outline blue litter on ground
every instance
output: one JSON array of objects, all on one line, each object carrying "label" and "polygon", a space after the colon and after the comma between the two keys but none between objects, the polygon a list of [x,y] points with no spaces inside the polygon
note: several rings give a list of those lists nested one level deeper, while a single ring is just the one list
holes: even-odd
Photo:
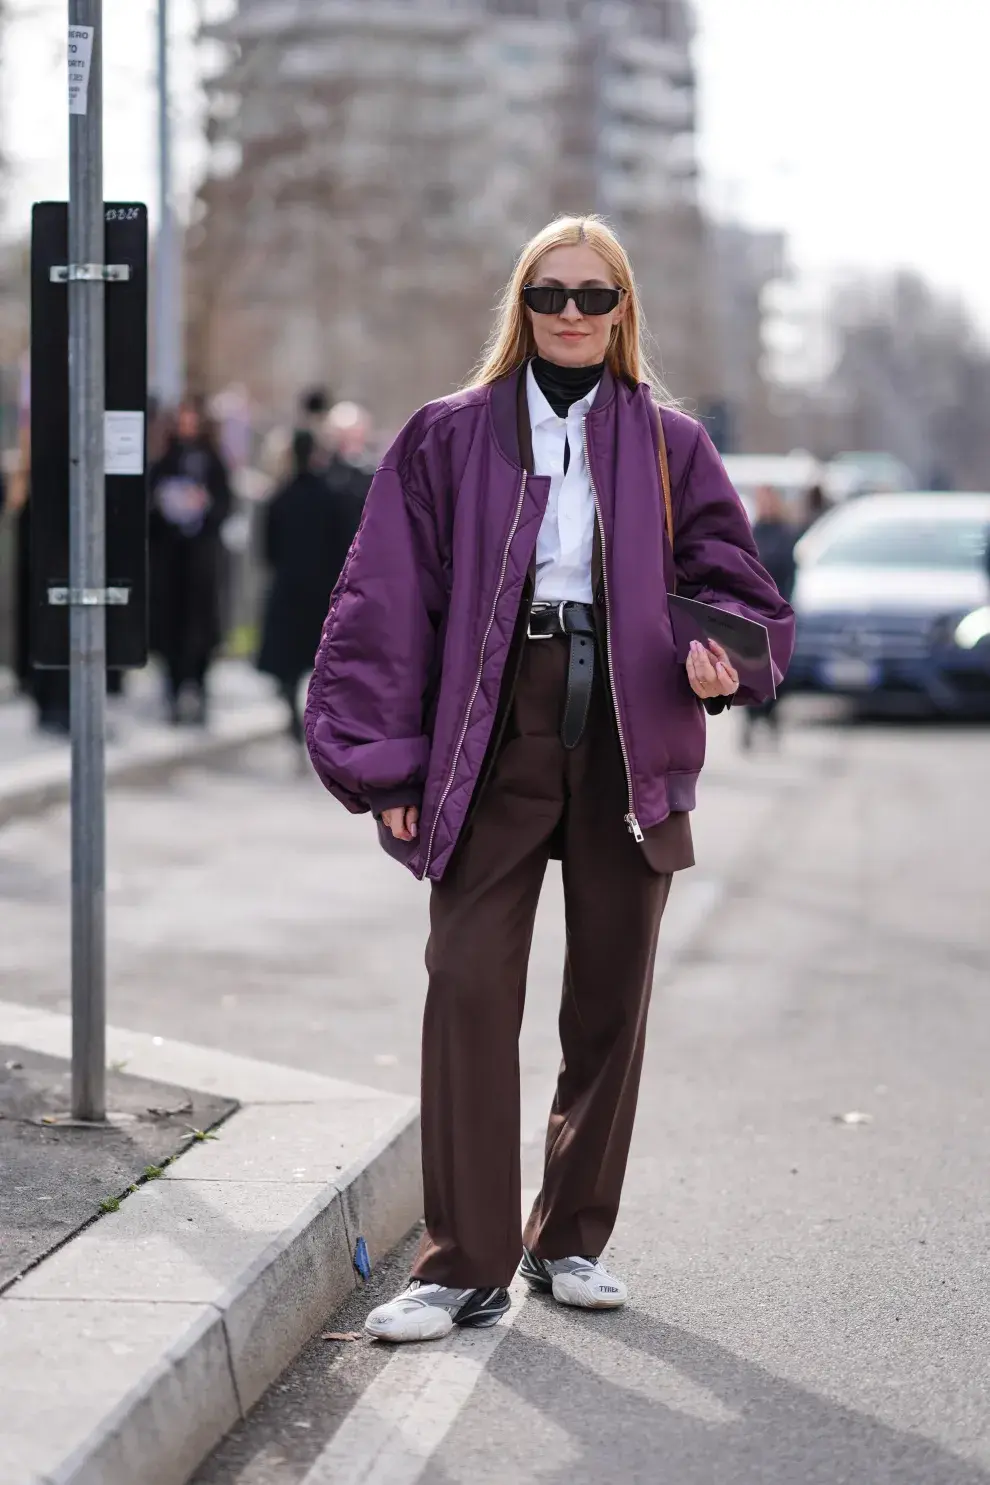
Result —
[{"label": "blue litter on ground", "polygon": [[368,1280],[371,1275],[371,1265],[367,1245],[363,1236],[359,1236],[356,1243],[354,1258],[354,1266],[364,1280]]}]

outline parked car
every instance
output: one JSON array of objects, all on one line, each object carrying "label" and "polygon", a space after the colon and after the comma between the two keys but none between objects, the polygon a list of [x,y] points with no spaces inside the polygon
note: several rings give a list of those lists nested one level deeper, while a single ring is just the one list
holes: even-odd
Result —
[{"label": "parked car", "polygon": [[908,467],[891,454],[880,452],[858,452],[848,451],[839,454],[828,463],[824,481],[826,490],[833,503],[870,493],[914,491],[917,483]]},{"label": "parked car", "polygon": [[881,704],[911,704],[949,714],[990,713],[990,494],[870,494],[828,512],[797,544],[798,574],[794,597],[798,622],[795,652],[787,678],[788,689],[839,693]]}]

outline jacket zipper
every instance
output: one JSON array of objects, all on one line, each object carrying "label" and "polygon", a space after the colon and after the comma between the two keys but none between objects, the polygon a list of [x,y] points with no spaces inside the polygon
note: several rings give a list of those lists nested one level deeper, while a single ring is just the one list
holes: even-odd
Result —
[{"label": "jacket zipper", "polygon": [[586,467],[593,495],[602,548],[602,568],[605,596],[606,618],[606,644],[609,681],[619,740],[625,771],[628,796],[628,811],[624,818],[625,825],[637,843],[642,843],[645,838],[636,815],[631,769],[616,690],[612,646],[612,632],[605,529],[599,495],[591,467],[586,422],[586,417],[582,422],[582,434]]},{"label": "jacket zipper", "polygon": [[476,678],[469,698],[446,784],[439,800],[432,827],[421,879],[426,877],[431,862],[436,832],[452,786],[474,704],[482,681],[485,655],[488,641],[494,623],[498,603],[502,592],[511,546],[519,525],[526,489],[528,474],[524,471],[512,524],[504,548],[498,582],[487,626],[482,641]]}]

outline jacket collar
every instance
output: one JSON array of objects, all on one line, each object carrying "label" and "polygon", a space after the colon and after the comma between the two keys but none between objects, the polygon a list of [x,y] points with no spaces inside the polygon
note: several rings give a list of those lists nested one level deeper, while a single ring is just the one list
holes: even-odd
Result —
[{"label": "jacket collar", "polygon": [[[521,366],[492,384],[490,391],[490,406],[493,431],[497,442],[505,456],[514,464],[520,467],[532,468],[532,449],[524,450],[520,444],[520,430],[523,424],[530,438],[528,406],[526,394],[526,371],[528,362],[523,362]],[[592,418],[611,404],[616,394],[616,379],[606,363],[595,401],[588,416]],[[523,455],[528,452],[528,463]]]}]

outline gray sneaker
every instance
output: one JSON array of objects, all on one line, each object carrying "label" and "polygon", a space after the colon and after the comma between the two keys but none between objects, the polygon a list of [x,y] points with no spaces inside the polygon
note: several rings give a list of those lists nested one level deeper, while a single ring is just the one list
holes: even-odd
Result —
[{"label": "gray sneaker", "polygon": [[548,1260],[537,1257],[525,1248],[519,1274],[535,1289],[550,1293],[561,1304],[590,1309],[610,1309],[624,1306],[628,1297],[627,1287],[622,1281],[609,1274],[598,1259],[579,1256]]},{"label": "gray sneaker", "polygon": [[509,1292],[503,1288],[450,1288],[413,1279],[401,1294],[370,1312],[364,1328],[373,1337],[395,1343],[440,1339],[449,1334],[455,1325],[467,1328],[487,1328],[495,1325],[510,1308]]}]

